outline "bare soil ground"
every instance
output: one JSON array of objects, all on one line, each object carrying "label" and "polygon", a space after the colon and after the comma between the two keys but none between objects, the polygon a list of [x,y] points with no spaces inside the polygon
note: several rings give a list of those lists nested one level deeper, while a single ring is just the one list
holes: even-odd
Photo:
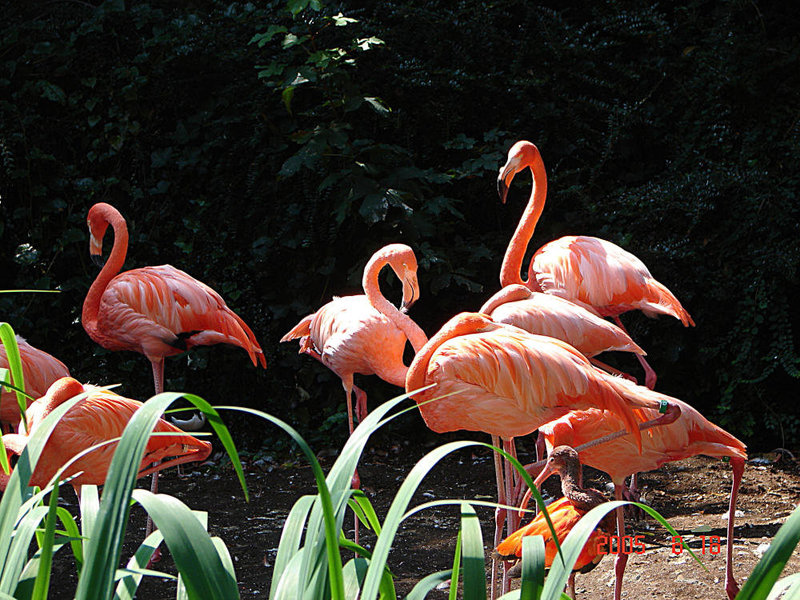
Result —
[{"label": "bare soil ground", "polygon": [[[631,556],[626,570],[623,597],[629,599],[724,599],[725,533],[731,477],[730,466],[722,460],[697,456],[639,476],[644,500],[661,512],[700,556],[709,571],[705,571],[685,553],[673,554],[670,533],[650,519],[627,525],[645,538],[646,553]],[[165,473],[159,490],[180,498],[194,509],[209,511],[209,530],[224,540],[235,563],[242,598],[266,598],[284,517],[300,495],[315,492],[310,468],[300,463],[276,464],[260,460],[245,465],[251,500],[247,504],[230,466],[210,464],[195,467],[181,480],[174,471]],[[771,455],[747,463],[738,502],[734,544],[735,576],[742,584],[779,528],[800,501],[800,463],[784,455],[775,463]],[[405,522],[393,546],[390,562],[400,597],[425,575],[451,566],[458,524],[458,507],[425,510]],[[487,449],[459,451],[438,466],[427,476],[411,505],[434,499],[493,499],[494,491],[493,463]],[[369,448],[359,469],[362,485],[382,519],[407,472],[430,448],[399,444]],[[607,557],[594,571],[577,577],[577,598],[611,598],[613,594],[613,557]],[[56,588],[50,598],[71,598],[70,589],[74,589],[74,567],[62,558],[53,575]],[[174,584],[162,578],[144,582],[137,597],[156,600],[174,598]],[[125,559],[143,535],[144,514],[135,509],[132,514]],[[478,507],[488,557],[491,553],[493,511]],[[608,480],[602,473],[586,469],[586,483],[603,491]],[[709,546],[702,555],[701,536],[720,536],[720,554],[712,554]],[[800,571],[800,551],[795,552],[783,575]],[[558,478],[551,478],[545,488],[552,494],[558,493]],[[157,568],[170,572],[172,564],[168,552]],[[445,591],[430,593],[430,599],[446,598]],[[329,467],[334,459],[325,457],[323,467]],[[531,459],[524,448],[520,458]]]}]

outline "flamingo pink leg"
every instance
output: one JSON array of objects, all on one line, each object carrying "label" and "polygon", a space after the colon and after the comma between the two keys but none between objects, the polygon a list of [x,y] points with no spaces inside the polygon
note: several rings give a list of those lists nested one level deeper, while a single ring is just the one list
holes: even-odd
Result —
[{"label": "flamingo pink leg", "polygon": [[[615,572],[615,577],[614,600],[621,600],[622,584],[624,573],[628,558],[628,555],[624,553],[620,547],[616,557],[614,566]],[[616,510],[618,542],[621,546],[625,532],[624,514],[623,507],[618,507]],[[615,485],[615,500],[622,500],[623,494],[623,490],[621,486]]]},{"label": "flamingo pink leg", "polygon": [[[636,354],[636,357],[645,371],[645,384],[647,388],[654,390],[657,379],[656,373],[642,355]],[[613,318],[616,324],[626,333],[628,333],[619,316],[614,316]]]},{"label": "flamingo pink leg", "polygon": [[617,369],[595,358],[589,358],[590,362],[601,369],[609,373],[622,377],[635,383],[638,383],[635,377]]},{"label": "flamingo pink leg", "polygon": [[[159,360],[151,360],[155,392],[156,395],[163,392],[164,380],[164,359],[162,358]],[[148,563],[147,568],[150,568],[155,563],[161,560],[160,545],[154,551]],[[158,493],[158,478],[159,472],[155,471],[152,476],[150,492],[154,494]],[[145,537],[149,536],[155,528],[152,520],[148,513],[146,525]],[[153,463],[154,467],[157,463]]]},{"label": "flamingo pink leg", "polygon": [[731,464],[733,471],[733,479],[730,497],[727,531],[726,566],[725,588],[730,600],[734,600],[739,591],[739,587],[735,580],[732,566],[733,544],[735,512],[735,507],[744,469],[744,459],[736,457],[731,459]]}]

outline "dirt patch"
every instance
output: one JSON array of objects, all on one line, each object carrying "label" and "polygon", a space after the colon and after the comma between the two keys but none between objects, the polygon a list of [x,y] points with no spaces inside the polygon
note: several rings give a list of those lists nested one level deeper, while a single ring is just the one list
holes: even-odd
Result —
[{"label": "dirt patch", "polygon": [[[627,525],[645,538],[646,553],[630,557],[625,576],[623,598],[724,599],[725,535],[731,467],[723,460],[698,457],[666,465],[661,470],[639,476],[644,499],[664,515],[697,553],[702,552],[700,536],[720,536],[721,553],[712,555],[710,546],[701,556],[708,573],[685,554],[673,554],[670,534],[650,519]],[[284,517],[299,496],[315,492],[310,468],[299,463],[279,465],[257,460],[246,465],[251,500],[247,504],[231,468],[209,464],[194,468],[181,480],[173,470],[163,476],[160,490],[181,499],[194,509],[209,511],[209,530],[224,540],[234,560],[242,598],[266,598]],[[785,457],[778,462],[747,463],[738,502],[734,546],[734,572],[740,584],[752,570],[772,537],[800,501],[800,464]],[[414,516],[402,525],[390,555],[390,566],[395,575],[398,594],[402,596],[423,576],[451,566],[458,524],[458,507],[433,509]],[[479,448],[459,451],[441,463],[427,476],[411,505],[437,498],[492,499],[494,495],[493,465],[489,451]],[[382,519],[407,472],[429,448],[396,444],[369,448],[359,469],[363,487]],[[578,598],[611,598],[613,593],[613,557],[608,557],[590,573],[576,577]],[[54,599],[71,598],[74,587],[74,566],[64,555],[54,569]],[[144,582],[137,597],[157,600],[174,598],[174,583],[159,578]],[[125,559],[143,535],[144,517],[139,509],[132,512]],[[494,523],[491,509],[478,508],[489,556]],[[586,468],[586,483],[603,491],[607,476]],[[783,575],[800,571],[800,552],[795,552]],[[158,568],[171,573],[173,568],[168,552]],[[557,494],[558,478],[551,478],[546,489]],[[446,598],[446,592],[433,592],[429,598]],[[322,465],[328,469],[333,459],[325,458]],[[524,447],[520,458],[532,459]]]}]

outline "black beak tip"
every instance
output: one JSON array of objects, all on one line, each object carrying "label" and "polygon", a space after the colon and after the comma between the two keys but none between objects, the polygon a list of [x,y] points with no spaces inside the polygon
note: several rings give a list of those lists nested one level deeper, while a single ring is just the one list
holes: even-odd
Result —
[{"label": "black beak tip", "polygon": [[101,268],[104,266],[105,262],[104,257],[103,259],[102,255],[97,255],[93,254],[92,253],[91,258],[93,262],[96,266]]},{"label": "black beak tip", "polygon": [[508,189],[503,178],[498,178],[497,185],[497,190],[501,203],[505,203]]}]

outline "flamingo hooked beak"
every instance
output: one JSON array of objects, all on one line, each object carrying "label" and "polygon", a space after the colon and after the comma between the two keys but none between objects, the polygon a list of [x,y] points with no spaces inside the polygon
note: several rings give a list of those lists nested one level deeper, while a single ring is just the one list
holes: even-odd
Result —
[{"label": "flamingo hooked beak", "polygon": [[419,299],[419,286],[416,274],[414,273],[408,273],[403,280],[403,297],[400,310],[403,312],[407,312],[410,307]]}]

